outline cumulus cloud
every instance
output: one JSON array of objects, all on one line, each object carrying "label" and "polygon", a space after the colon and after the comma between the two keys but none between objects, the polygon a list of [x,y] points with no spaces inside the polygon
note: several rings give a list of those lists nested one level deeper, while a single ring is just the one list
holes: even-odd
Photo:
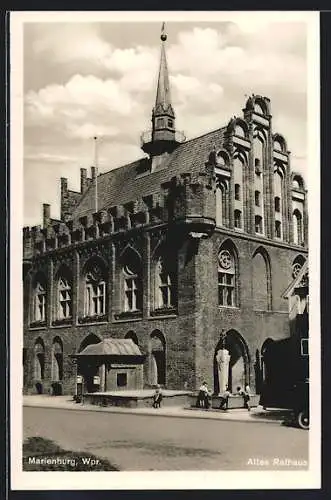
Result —
[{"label": "cumulus cloud", "polygon": [[[107,170],[144,155],[139,148],[139,133],[150,126],[151,111],[154,101],[160,50],[157,40],[144,38],[144,44],[134,37],[134,24],[123,24],[124,35],[113,29],[110,22],[108,31],[96,23],[41,23],[29,25],[25,35],[25,118],[26,190],[33,185],[34,176],[52,171],[50,187],[60,172],[73,181],[79,165],[90,164],[93,156],[91,138],[96,135],[104,138],[100,154],[100,170]],[[274,128],[285,135],[294,157],[298,158],[299,169],[304,173],[304,160],[306,153],[306,28],[304,23],[268,23],[260,16],[248,18],[240,15],[235,17],[235,22],[204,25],[198,23],[182,25],[167,42],[167,53],[172,95],[177,118],[177,127],[185,130],[188,138],[225,125],[234,114],[239,115],[249,93],[266,95],[271,98]],[[43,200],[34,197],[27,203],[26,213],[29,220],[39,215],[39,205]],[[49,171],[45,164],[53,166]],[[54,162],[59,166],[55,171]]]}]

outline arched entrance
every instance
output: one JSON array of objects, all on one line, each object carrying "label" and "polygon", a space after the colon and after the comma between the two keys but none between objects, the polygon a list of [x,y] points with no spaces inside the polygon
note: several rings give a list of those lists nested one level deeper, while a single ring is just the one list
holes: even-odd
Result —
[{"label": "arched entrance", "polygon": [[149,377],[150,385],[165,385],[166,381],[166,360],[165,349],[166,345],[164,336],[158,329],[152,332],[150,339],[150,348],[149,350],[150,354]]},{"label": "arched entrance", "polygon": [[[77,364],[77,375],[81,375],[83,378],[84,392],[92,392],[95,390],[94,381],[94,377],[99,375],[99,367],[95,360],[91,357],[78,357]],[[82,341],[79,347],[78,351],[79,353],[84,350],[87,346],[100,343],[101,339],[94,334],[90,334]]]},{"label": "arched entrance", "polygon": [[214,391],[217,395],[219,392],[219,376],[218,365],[216,357],[219,350],[223,348],[227,350],[230,357],[228,371],[228,384],[230,392],[235,393],[238,387],[245,387],[245,385],[249,383],[250,378],[249,367],[250,362],[248,348],[246,343],[242,336],[236,330],[229,330],[224,336],[223,340],[219,341],[216,347],[214,357]]}]

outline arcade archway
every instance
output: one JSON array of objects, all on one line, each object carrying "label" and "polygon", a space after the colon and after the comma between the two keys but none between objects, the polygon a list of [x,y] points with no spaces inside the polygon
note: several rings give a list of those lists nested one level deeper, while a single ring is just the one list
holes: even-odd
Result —
[{"label": "arcade archway", "polygon": [[216,347],[214,357],[214,391],[217,395],[220,389],[219,382],[219,370],[216,357],[218,352],[222,348],[227,350],[230,356],[228,370],[228,384],[230,392],[235,393],[238,387],[242,388],[249,384],[250,378],[250,372],[249,368],[250,364],[249,353],[247,345],[243,337],[235,330],[230,330],[224,335],[223,339],[219,341]]}]

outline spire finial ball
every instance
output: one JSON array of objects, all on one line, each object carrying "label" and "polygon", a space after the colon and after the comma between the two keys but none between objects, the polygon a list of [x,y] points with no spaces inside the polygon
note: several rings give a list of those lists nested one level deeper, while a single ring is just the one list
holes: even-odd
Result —
[{"label": "spire finial ball", "polygon": [[164,33],[162,33],[160,39],[161,37],[161,39],[163,42],[167,40],[167,35]]}]

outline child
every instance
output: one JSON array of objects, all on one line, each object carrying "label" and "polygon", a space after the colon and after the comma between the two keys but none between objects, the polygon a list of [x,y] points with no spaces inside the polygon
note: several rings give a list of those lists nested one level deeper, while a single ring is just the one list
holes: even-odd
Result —
[{"label": "child", "polygon": [[153,408],[160,408],[161,403],[163,396],[162,397],[162,392],[159,385],[157,385],[155,392],[153,396]]},{"label": "child", "polygon": [[221,397],[220,405],[220,409],[227,410],[228,410],[228,402],[230,394],[228,385],[226,388],[224,392]]},{"label": "child", "polygon": [[203,382],[203,383],[199,389],[198,397],[197,399],[196,406],[199,407],[204,407],[207,409],[209,409],[210,404],[209,402],[209,398],[210,394],[208,388],[207,382]]}]

